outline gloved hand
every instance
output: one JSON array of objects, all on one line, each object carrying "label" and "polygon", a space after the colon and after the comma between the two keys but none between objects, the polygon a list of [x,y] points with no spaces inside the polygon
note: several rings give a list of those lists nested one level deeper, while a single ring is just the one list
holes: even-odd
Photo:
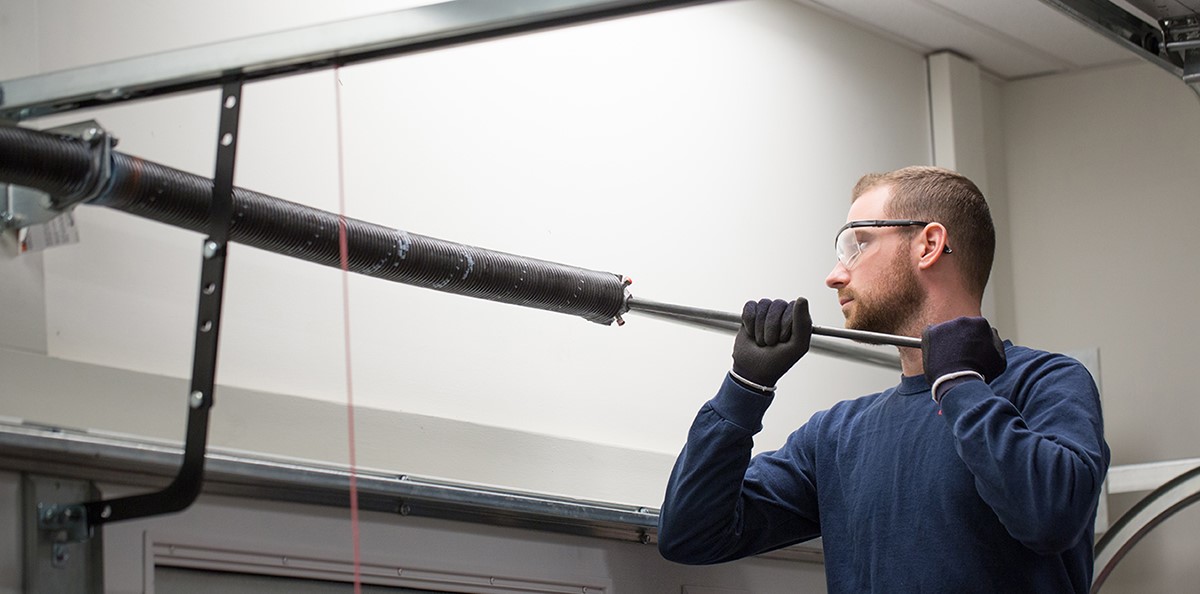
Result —
[{"label": "gloved hand", "polygon": [[1007,363],[1003,343],[995,329],[983,317],[962,317],[927,327],[922,334],[922,352],[925,376],[931,384],[934,400],[940,404],[942,395],[959,382],[972,378],[979,378],[988,383],[1005,371]]},{"label": "gloved hand", "polygon": [[777,382],[809,349],[812,331],[812,323],[806,298],[799,298],[792,302],[764,299],[757,302],[750,301],[745,304],[742,316],[742,326],[735,340],[732,369],[736,379],[740,378],[769,390],[773,389]]}]

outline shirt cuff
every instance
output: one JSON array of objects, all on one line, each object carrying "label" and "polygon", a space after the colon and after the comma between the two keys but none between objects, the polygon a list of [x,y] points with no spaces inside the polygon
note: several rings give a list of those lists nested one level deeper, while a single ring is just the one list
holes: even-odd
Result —
[{"label": "shirt cuff", "polygon": [[727,374],[719,391],[709,403],[717,415],[730,422],[749,431],[756,433],[762,429],[762,419],[773,400],[773,395],[764,393],[745,387]]},{"label": "shirt cuff", "polygon": [[995,397],[995,394],[989,385],[982,381],[964,380],[958,385],[943,390],[943,397],[940,403],[941,408],[947,421],[953,422],[963,414],[970,410],[986,399]]}]

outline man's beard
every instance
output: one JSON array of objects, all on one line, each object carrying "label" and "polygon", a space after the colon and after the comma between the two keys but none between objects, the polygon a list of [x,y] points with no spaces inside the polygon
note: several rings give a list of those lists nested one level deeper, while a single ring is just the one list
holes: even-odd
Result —
[{"label": "man's beard", "polygon": [[846,321],[846,327],[852,329],[893,334],[899,334],[923,305],[926,297],[920,288],[914,271],[904,256],[907,252],[905,244],[895,254],[888,273],[877,286],[878,290],[868,294],[860,294],[854,297],[855,308]]}]

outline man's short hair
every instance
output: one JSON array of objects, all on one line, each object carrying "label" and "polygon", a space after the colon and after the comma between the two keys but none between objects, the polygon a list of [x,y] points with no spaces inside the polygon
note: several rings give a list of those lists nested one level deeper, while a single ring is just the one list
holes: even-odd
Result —
[{"label": "man's short hair", "polygon": [[941,223],[948,231],[948,245],[952,248],[959,270],[971,291],[981,298],[989,277],[995,253],[995,230],[987,202],[976,185],[963,175],[947,169],[927,166],[913,166],[885,173],[864,174],[852,191],[852,201],[871,189],[880,186],[890,186],[890,198],[885,209],[885,216],[891,218],[920,220]]}]

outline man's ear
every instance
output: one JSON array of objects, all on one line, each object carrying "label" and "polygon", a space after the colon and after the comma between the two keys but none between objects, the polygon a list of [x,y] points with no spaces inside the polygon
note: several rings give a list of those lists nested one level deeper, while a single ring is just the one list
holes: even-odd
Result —
[{"label": "man's ear", "polygon": [[948,245],[948,232],[942,224],[934,222],[926,225],[918,234],[919,246],[919,255],[918,268],[927,269],[935,264],[945,254],[952,252]]}]

